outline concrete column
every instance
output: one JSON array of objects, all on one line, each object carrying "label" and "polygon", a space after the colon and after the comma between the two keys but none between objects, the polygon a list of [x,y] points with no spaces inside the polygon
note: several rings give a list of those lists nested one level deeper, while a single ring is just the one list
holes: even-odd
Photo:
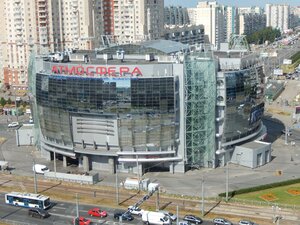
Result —
[{"label": "concrete column", "polygon": [[67,167],[67,157],[65,156],[63,156],[63,167]]},{"label": "concrete column", "polygon": [[86,172],[90,171],[89,164],[89,157],[85,155],[84,154],[82,163],[83,165],[83,170]]},{"label": "concrete column", "polygon": [[114,157],[109,157],[108,162],[108,166],[109,166],[108,170],[110,171],[107,171],[111,174],[114,174],[115,170],[115,164],[114,166],[115,162],[115,161]]},{"label": "concrete column", "polygon": [[78,167],[81,168],[83,167],[83,162],[82,157],[79,157],[78,160]]},{"label": "concrete column", "polygon": [[170,173],[173,174],[174,174],[174,162],[172,162],[171,164],[170,162],[169,169]]}]

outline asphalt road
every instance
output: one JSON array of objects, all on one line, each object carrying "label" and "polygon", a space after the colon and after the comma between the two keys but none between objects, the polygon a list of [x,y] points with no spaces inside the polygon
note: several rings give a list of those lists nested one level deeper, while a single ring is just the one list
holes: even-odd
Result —
[{"label": "asphalt road", "polygon": [[[2,199],[0,202],[0,220],[11,222],[25,222],[31,225],[71,225],[73,219],[76,215],[76,204],[60,202],[53,202],[53,207],[47,211],[52,215],[45,219],[32,218],[28,214],[28,209],[20,207],[17,207],[5,204],[3,200],[4,198],[4,194],[0,194],[0,199]],[[81,205],[79,202],[79,215],[92,220],[92,225],[97,225],[104,224],[109,225],[116,224],[114,225],[120,224],[118,220],[117,222],[113,217],[114,212],[119,210],[110,209],[101,207],[99,208],[108,212],[108,216],[105,218],[97,218],[89,216],[87,213],[88,210],[94,207],[98,207],[100,206]],[[141,217],[135,216],[134,220],[129,222],[122,222],[123,225],[129,225],[131,224],[142,225]],[[211,225],[214,224],[210,221],[205,221],[201,224],[206,225]],[[177,224],[174,221],[173,224]]]}]

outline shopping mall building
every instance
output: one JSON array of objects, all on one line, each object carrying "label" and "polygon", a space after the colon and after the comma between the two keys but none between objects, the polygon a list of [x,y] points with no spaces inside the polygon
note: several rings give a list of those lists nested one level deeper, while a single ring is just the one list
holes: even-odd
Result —
[{"label": "shopping mall building", "polygon": [[[85,171],[94,170],[106,171],[112,174],[116,170],[127,172],[145,172],[153,170],[167,170],[173,173],[182,173],[193,167],[212,167],[223,166],[234,157],[236,146],[259,139],[265,135],[266,131],[261,121],[264,109],[263,96],[263,68],[258,62],[257,55],[231,50],[212,52],[202,47],[192,49],[187,45],[169,41],[153,41],[135,45],[123,45],[90,52],[71,54],[69,62],[53,62],[41,57],[32,57],[30,68],[31,99],[35,126],[35,141],[43,157],[53,161],[54,154],[65,162],[73,158]],[[261,162],[268,162],[267,151],[256,157],[266,157]],[[260,161],[256,159],[254,150],[254,157],[246,160]]]}]

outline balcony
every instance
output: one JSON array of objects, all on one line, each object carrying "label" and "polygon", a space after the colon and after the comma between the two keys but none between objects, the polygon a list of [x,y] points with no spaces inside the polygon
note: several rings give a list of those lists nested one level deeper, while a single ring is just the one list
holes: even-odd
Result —
[{"label": "balcony", "polygon": [[22,31],[22,23],[15,23],[15,29],[20,31],[21,29]]},{"label": "balcony", "polygon": [[17,17],[21,18],[21,12],[20,11],[16,11],[15,13],[14,11],[14,17]]},{"label": "balcony", "polygon": [[23,44],[23,42],[21,41],[16,41],[16,45],[18,46],[22,46]]},{"label": "balcony", "polygon": [[47,14],[45,13],[40,13],[39,16],[39,18],[46,18],[47,16]]},{"label": "balcony", "polygon": [[18,36],[22,36],[23,35],[22,28],[21,30],[19,29],[16,30],[16,35]]}]

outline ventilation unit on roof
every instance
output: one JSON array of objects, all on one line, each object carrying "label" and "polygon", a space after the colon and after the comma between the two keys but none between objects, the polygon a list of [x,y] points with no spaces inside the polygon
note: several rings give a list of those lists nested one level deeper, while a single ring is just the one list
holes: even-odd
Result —
[{"label": "ventilation unit on roof", "polygon": [[148,54],[145,55],[145,60],[148,61],[154,61],[154,54],[152,53]]}]

